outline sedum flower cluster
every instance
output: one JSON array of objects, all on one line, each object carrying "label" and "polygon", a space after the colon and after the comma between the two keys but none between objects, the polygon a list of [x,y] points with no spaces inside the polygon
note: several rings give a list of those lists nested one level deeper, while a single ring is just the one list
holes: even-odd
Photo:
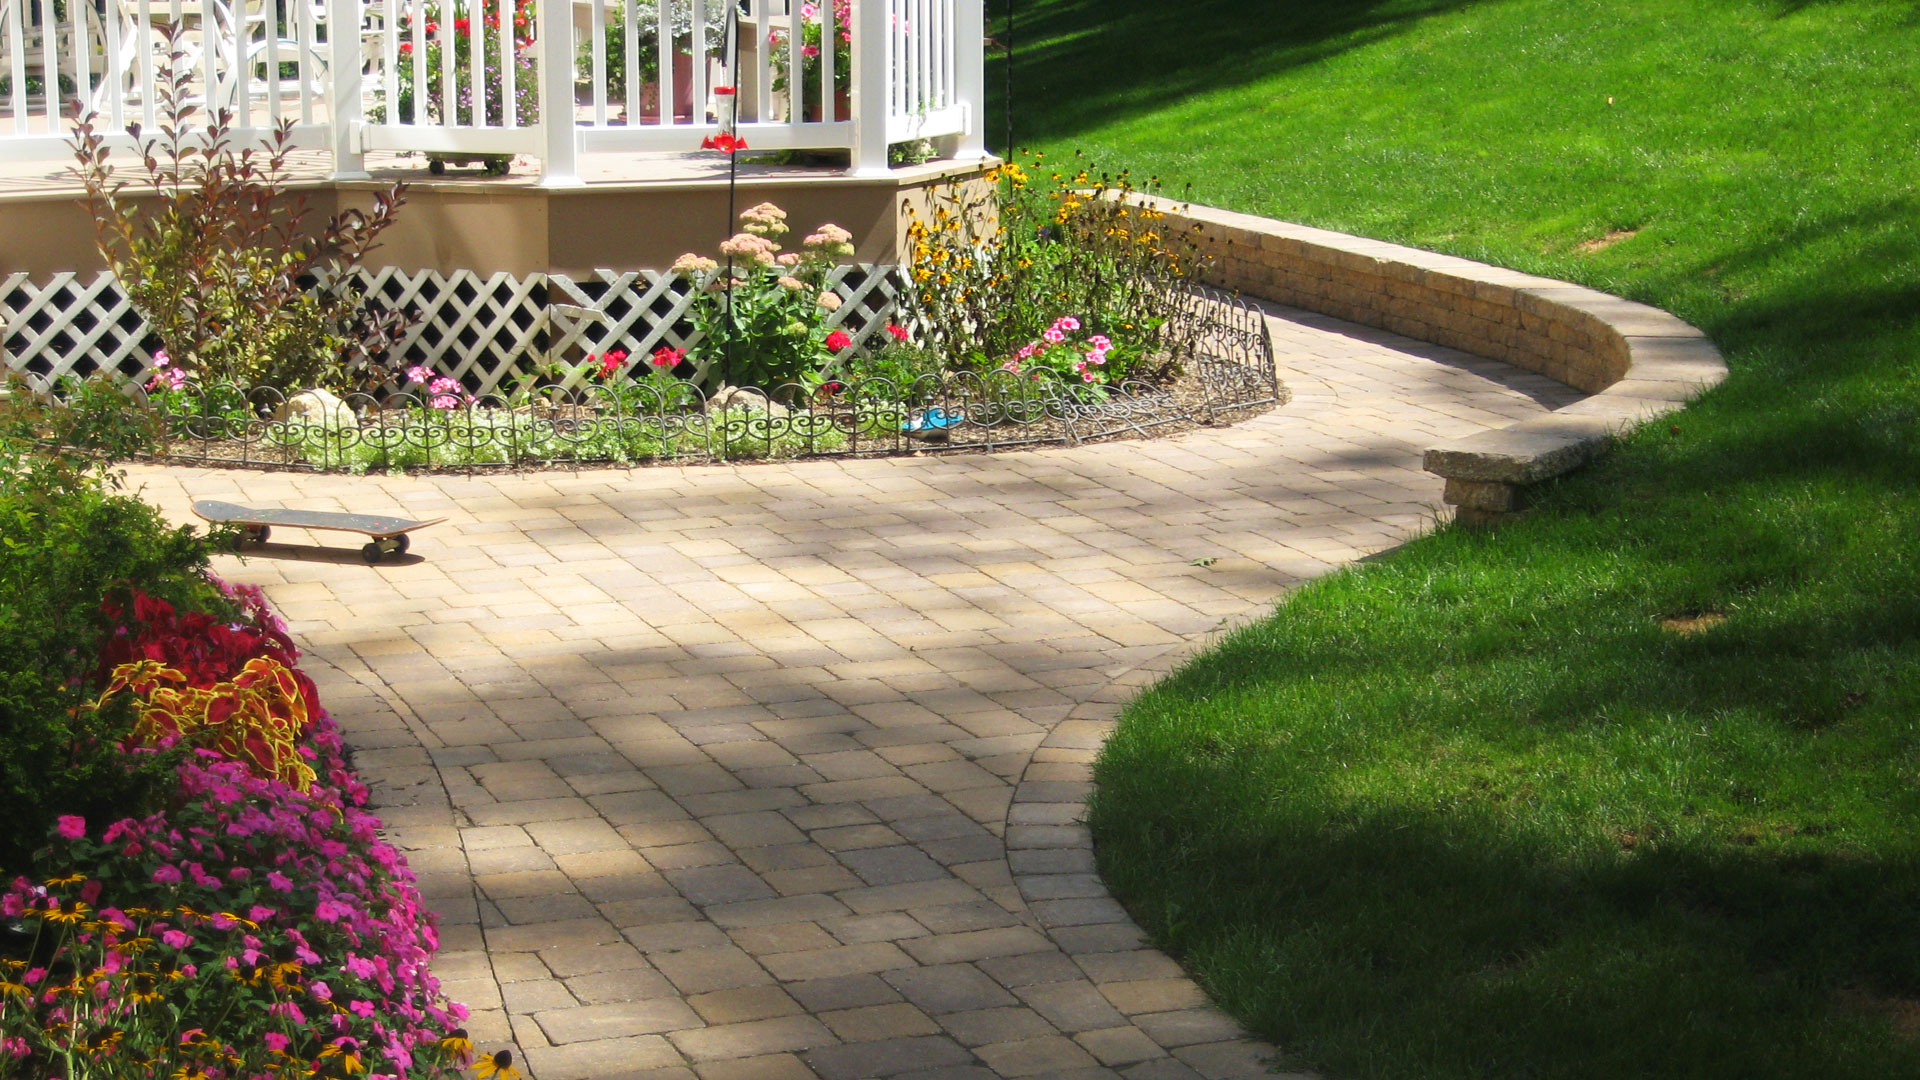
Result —
[{"label": "sedum flower cluster", "polygon": [[718,246],[725,263],[692,253],[682,254],[670,268],[690,281],[695,295],[692,316],[700,337],[691,349],[700,377],[711,391],[722,384],[754,387],[773,392],[814,372],[832,357],[826,318],[840,306],[840,298],[827,287],[828,271],[854,253],[851,233],[835,224],[824,224],[803,239],[800,251],[783,251],[779,240],[790,232],[785,211],[771,203],[761,203],[740,213],[741,230]]}]

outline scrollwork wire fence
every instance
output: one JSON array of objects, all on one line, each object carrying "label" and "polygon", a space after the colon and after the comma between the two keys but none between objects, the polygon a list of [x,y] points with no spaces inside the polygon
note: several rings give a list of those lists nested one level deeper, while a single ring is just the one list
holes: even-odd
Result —
[{"label": "scrollwork wire fence", "polygon": [[887,380],[722,390],[710,400],[689,383],[550,384],[468,398],[417,392],[355,394],[335,401],[225,385],[134,392],[153,408],[163,430],[160,459],[184,464],[274,467],[313,471],[486,470],[603,463],[706,462],[989,450],[1142,435],[1175,424],[1210,424],[1223,414],[1276,402],[1279,394],[1270,335],[1261,312],[1235,297],[1198,288],[1180,302],[1168,340],[1191,343],[1178,359],[1188,375],[1171,387],[1132,381],[1091,391],[1047,373],[948,371],[897,384]]}]

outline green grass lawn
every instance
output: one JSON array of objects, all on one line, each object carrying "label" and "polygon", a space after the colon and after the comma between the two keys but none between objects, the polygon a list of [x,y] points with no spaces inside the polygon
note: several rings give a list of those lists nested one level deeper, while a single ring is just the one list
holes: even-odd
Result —
[{"label": "green grass lawn", "polygon": [[[1712,334],[1734,371],[1727,385],[1553,489],[1530,519],[1489,536],[1444,532],[1305,589],[1262,623],[1232,636],[1131,706],[1100,763],[1093,821],[1103,873],[1139,918],[1231,1010],[1302,1063],[1341,1077],[1920,1077],[1920,150],[1920,6],[1910,0],[1294,1],[1045,0],[1020,6],[1014,77],[1018,141],[1191,185],[1194,200],[1384,238],[1580,282],[1669,309]],[[1663,630],[1661,618],[1707,612],[1727,621],[1695,636]]]}]

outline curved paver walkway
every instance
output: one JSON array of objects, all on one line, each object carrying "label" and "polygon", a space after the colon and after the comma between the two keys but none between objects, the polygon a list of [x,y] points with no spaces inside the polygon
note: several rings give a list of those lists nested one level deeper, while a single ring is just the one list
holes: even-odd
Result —
[{"label": "curved paver walkway", "polygon": [[1093,755],[1120,700],[1225,625],[1258,614],[1294,585],[1420,532],[1438,513],[1440,480],[1419,470],[1425,446],[1567,403],[1571,391],[1518,369],[1301,312],[1271,320],[1292,403],[1245,424],[1161,441],[979,456],[463,477],[361,478],[134,468],[133,482],[181,522],[193,497],[448,517],[400,563],[370,568],[333,533],[328,551],[274,544],[256,557],[219,559],[221,574],[262,585],[289,620],[389,824],[445,922],[438,971],[485,1049],[514,1043],[535,1080],[1080,1077],[1177,1078],[1263,1076],[1262,1054],[1141,936],[1095,878],[1078,812]]}]

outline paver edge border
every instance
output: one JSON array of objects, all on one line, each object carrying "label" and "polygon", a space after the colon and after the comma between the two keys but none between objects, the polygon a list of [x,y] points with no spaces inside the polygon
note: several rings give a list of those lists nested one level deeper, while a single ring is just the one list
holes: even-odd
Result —
[{"label": "paver edge border", "polygon": [[1455,519],[1469,525],[1497,525],[1525,509],[1529,487],[1578,468],[1602,452],[1613,437],[1680,408],[1727,377],[1725,359],[1702,331],[1664,310],[1571,283],[1387,242],[1204,206],[1155,199],[1153,204],[1173,219],[1199,226],[1195,239],[1212,261],[1205,281],[1217,287],[1508,362],[1581,390],[1590,396],[1546,415],[1436,444],[1423,455],[1423,468],[1446,479],[1443,500],[1456,508]]}]

